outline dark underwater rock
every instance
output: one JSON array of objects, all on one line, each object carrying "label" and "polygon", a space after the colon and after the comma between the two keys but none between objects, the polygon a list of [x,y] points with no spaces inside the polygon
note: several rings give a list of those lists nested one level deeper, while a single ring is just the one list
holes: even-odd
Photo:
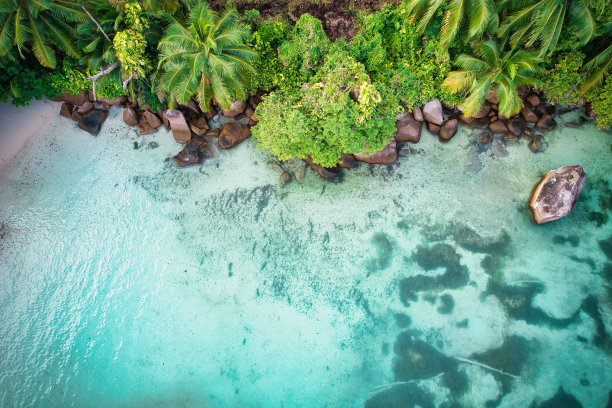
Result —
[{"label": "dark underwater rock", "polygon": [[80,119],[78,123],[78,127],[86,131],[95,136],[99,133],[102,125],[106,119],[108,115],[108,111],[104,110],[94,110],[85,115]]},{"label": "dark underwater rock", "polygon": [[180,167],[184,167],[195,164],[200,163],[200,161],[210,156],[207,150],[208,146],[208,142],[201,137],[197,136],[192,138],[177,155],[176,155],[171,159]]},{"label": "dark underwater rock", "polygon": [[573,395],[566,393],[562,386],[560,386],[558,391],[552,398],[542,402],[538,406],[534,403],[530,406],[536,408],[583,408],[582,404],[576,399]]}]

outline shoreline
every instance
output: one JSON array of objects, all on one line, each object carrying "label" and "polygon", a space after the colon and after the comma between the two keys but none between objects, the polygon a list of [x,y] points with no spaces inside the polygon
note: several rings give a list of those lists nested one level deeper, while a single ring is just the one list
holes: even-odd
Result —
[{"label": "shoreline", "polygon": [[6,165],[13,161],[18,154],[27,146],[32,139],[44,126],[53,116],[58,114],[58,103],[45,99],[40,100],[32,100],[28,106],[15,107],[10,103],[0,103],[0,129],[2,129],[0,136],[0,171]]}]

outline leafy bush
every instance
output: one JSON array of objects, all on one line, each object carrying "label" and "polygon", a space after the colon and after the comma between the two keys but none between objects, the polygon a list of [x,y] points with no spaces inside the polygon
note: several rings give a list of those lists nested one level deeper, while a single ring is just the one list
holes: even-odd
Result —
[{"label": "leafy bush", "polygon": [[62,63],[62,68],[54,70],[50,77],[50,81],[52,92],[52,96],[63,93],[75,95],[85,90],[91,89],[91,81],[88,80],[86,72],[82,69],[76,69],[77,62],[73,60],[64,60]]},{"label": "leafy bush", "polygon": [[542,84],[543,89],[549,102],[553,104],[572,105],[579,103],[583,101],[579,93],[580,89],[577,85],[581,82],[584,78],[579,71],[581,68],[585,55],[579,52],[571,52],[559,55],[554,66],[543,73]]},{"label": "leafy bush", "polygon": [[48,80],[49,70],[42,67],[35,61],[32,67],[22,61],[13,61],[0,68],[0,102],[6,102],[10,100],[15,106],[24,106],[28,105],[31,99],[41,99],[46,96],[54,94],[54,90],[49,84]]},{"label": "leafy bush", "polygon": [[[370,81],[364,67],[345,52],[338,50],[329,56],[311,83],[306,83],[301,89],[283,90],[270,94],[257,108],[256,113],[259,118],[259,124],[253,128],[253,134],[262,148],[269,150],[283,160],[295,157],[303,159],[310,156],[314,162],[325,167],[334,167],[343,153],[361,153],[366,147],[371,153],[380,150],[388,143],[395,130],[395,116],[384,116],[385,111],[380,92]],[[379,110],[379,104],[383,109]]]},{"label": "leafy bush", "polygon": [[596,123],[599,129],[604,129],[612,127],[612,77],[608,76],[604,86],[587,93],[586,98],[592,105],[592,108],[597,115]]},{"label": "leafy bush", "polygon": [[286,87],[295,86],[299,81],[299,74],[294,70],[286,70],[279,59],[278,50],[281,45],[285,42],[289,34],[289,27],[285,24],[278,22],[265,22],[256,26],[248,44],[259,56],[260,60],[253,65],[257,73],[250,77],[250,88],[254,90],[260,89],[269,90],[279,86]]},{"label": "leafy bush", "polygon": [[290,40],[284,43],[280,48],[279,53],[281,62],[284,67],[284,71],[298,71],[302,82],[308,81],[315,73],[317,68],[322,64],[331,44],[329,39],[323,29],[320,21],[316,18],[308,14],[303,14],[300,18],[292,31]]}]

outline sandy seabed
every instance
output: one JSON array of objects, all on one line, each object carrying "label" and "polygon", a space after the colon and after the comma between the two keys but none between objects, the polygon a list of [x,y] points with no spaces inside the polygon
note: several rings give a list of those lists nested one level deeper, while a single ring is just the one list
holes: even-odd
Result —
[{"label": "sandy seabed", "polygon": [[[31,108],[15,111],[5,107],[0,122],[28,144],[0,172],[0,339],[0,406],[361,407],[529,407],[566,406],[607,407],[612,386],[611,311],[612,186],[611,133],[597,131],[591,123],[574,130],[563,126],[583,113],[574,111],[560,118],[557,130],[544,134],[549,146],[545,153],[531,154],[524,141],[498,148],[478,146],[479,132],[463,128],[445,145],[424,130],[421,142],[402,146],[398,162],[390,166],[359,165],[334,182],[324,181],[308,169],[304,181],[279,188],[277,175],[266,164],[274,160],[250,139],[198,166],[178,170],[169,159],[181,148],[165,130],[143,137],[123,123],[120,109],[114,108],[97,138],[79,130],[74,122],[58,117],[59,105],[41,101]],[[526,205],[531,189],[548,169],[581,163],[588,179],[571,216],[546,225],[535,226]],[[304,164],[296,160],[284,165],[294,175]]]}]

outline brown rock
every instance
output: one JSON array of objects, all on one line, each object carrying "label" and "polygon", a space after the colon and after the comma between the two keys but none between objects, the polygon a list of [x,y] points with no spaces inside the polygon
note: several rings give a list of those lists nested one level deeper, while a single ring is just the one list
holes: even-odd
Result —
[{"label": "brown rock", "polygon": [[218,143],[220,148],[227,149],[232,147],[240,143],[246,139],[251,135],[250,129],[246,126],[242,125],[238,123],[225,123],[219,135]]},{"label": "brown rock", "polygon": [[536,135],[532,138],[531,139],[528,144],[528,148],[534,153],[538,153],[543,152],[547,149],[548,145],[546,141],[542,135],[538,134],[539,135]]},{"label": "brown rock", "polygon": [[197,136],[187,142],[181,151],[176,155],[172,159],[177,166],[184,167],[195,164],[200,163],[203,159],[207,158],[211,155],[208,151],[208,142],[201,137]]},{"label": "brown rock", "polygon": [[489,118],[489,122],[492,123],[498,121],[499,119],[497,115],[494,115]]},{"label": "brown rock", "polygon": [[60,116],[70,119],[71,119],[71,115],[74,108],[71,104],[65,102],[63,103],[62,103],[60,111]]},{"label": "brown rock", "polygon": [[80,121],[82,118],[84,116],[78,113],[78,109],[74,109],[72,113],[71,114],[71,119],[76,122]]},{"label": "brown rock", "polygon": [[511,132],[508,132],[503,135],[503,140],[506,144],[514,142],[516,142],[521,139],[520,138],[519,136]]},{"label": "brown rock", "polygon": [[138,124],[139,122],[139,118],[137,113],[135,109],[131,107],[129,107],[123,111],[123,119],[126,124],[130,126],[134,126]]},{"label": "brown rock", "polygon": [[209,131],[209,126],[205,118],[206,117],[201,116],[196,119],[190,122],[190,128],[196,135],[201,136],[205,134],[208,129]]},{"label": "brown rock", "polygon": [[391,164],[395,162],[397,158],[397,146],[395,140],[393,140],[381,150],[371,154],[360,153],[354,155],[355,159],[361,161],[373,164]]},{"label": "brown rock", "polygon": [[420,140],[422,127],[422,122],[418,121],[409,113],[405,112],[404,114],[400,115],[400,119],[396,123],[396,130],[397,128],[395,139],[398,142],[412,142],[416,143]]},{"label": "brown rock", "polygon": [[443,108],[440,100],[437,98],[425,104],[422,109],[423,116],[426,121],[438,125],[442,125],[444,120],[443,115]]},{"label": "brown rock", "polygon": [[169,122],[174,137],[176,141],[180,143],[184,143],[188,142],[191,138],[191,131],[188,125],[182,112],[178,110],[173,110],[167,109],[165,115]]},{"label": "brown rock", "polygon": [[99,98],[98,101],[103,104],[105,104],[111,106],[118,106],[127,101],[127,97],[125,96],[118,96],[113,99],[103,98]]},{"label": "brown rock", "polygon": [[81,118],[78,123],[78,127],[90,133],[95,136],[99,133],[102,125],[106,119],[108,115],[108,111],[104,110],[93,110],[88,113]]},{"label": "brown rock", "polygon": [[533,213],[535,222],[541,224],[556,220],[570,214],[584,184],[586,177],[585,173],[580,165],[573,166],[565,166],[549,171],[536,186],[530,200],[529,205]]},{"label": "brown rock", "polygon": [[229,109],[223,109],[222,111],[224,116],[228,117],[229,118],[234,118],[239,114],[244,112],[246,106],[246,102],[242,101],[234,101]]},{"label": "brown rock", "polygon": [[144,117],[150,126],[156,129],[157,128],[161,125],[161,121],[158,117],[157,115],[150,111],[144,111],[143,114]]},{"label": "brown rock", "polygon": [[149,123],[143,123],[138,125],[140,134],[143,135],[154,133],[156,132],[156,128],[152,127]]},{"label": "brown rock", "polygon": [[249,95],[248,101],[252,108],[255,109],[256,109],[258,105],[261,101],[261,97],[258,95],[251,95],[250,97]]},{"label": "brown rock", "polygon": [[536,124],[536,128],[537,128],[541,130],[551,130],[555,128],[556,126],[556,121],[548,114],[544,114],[539,120]]},{"label": "brown rock", "polygon": [[286,184],[290,182],[291,178],[290,174],[285,172],[279,177],[279,185],[281,188],[285,186]]},{"label": "brown rock", "polygon": [[537,95],[532,93],[528,97],[527,95],[526,101],[529,102],[530,105],[534,106],[534,107],[539,105],[541,103],[540,99]]},{"label": "brown rock", "polygon": [[[315,171],[322,177],[326,179],[330,179],[333,178],[339,174],[340,170],[338,167],[330,168],[326,168],[318,164],[314,163],[310,157],[303,160]],[[302,182],[299,178],[297,182]]]},{"label": "brown rock", "polygon": [[488,116],[490,111],[491,111],[491,106],[486,104],[480,108],[479,112],[478,112],[472,116],[473,118],[478,119],[483,118]]},{"label": "brown rock", "polygon": [[88,113],[92,110],[94,109],[95,105],[94,103],[87,101],[78,108],[77,112],[82,115],[84,115]]},{"label": "brown rock", "polygon": [[156,113],[156,116],[157,114],[158,118],[161,118],[163,124],[166,130],[170,130],[170,124],[168,120],[165,115],[165,113],[167,109],[159,109]]},{"label": "brown rock", "polygon": [[477,119],[476,119],[472,117],[467,117],[463,114],[462,113],[459,117],[459,119],[460,123],[461,123],[469,127],[470,127],[474,126],[477,122]]},{"label": "brown rock", "polygon": [[252,119],[254,115],[254,111],[252,107],[251,106],[247,106],[244,112],[245,116],[252,120]]},{"label": "brown rock", "polygon": [[517,136],[520,136],[523,131],[523,129],[527,126],[525,121],[522,119],[515,118],[507,122],[507,124],[508,130]]},{"label": "brown rock", "polygon": [[415,120],[416,120],[423,123],[424,119],[423,113],[420,107],[415,107],[412,113]]},{"label": "brown rock", "polygon": [[524,106],[521,111],[521,114],[525,121],[529,122],[530,123],[536,123],[539,119],[536,113],[528,107]]},{"label": "brown rock", "polygon": [[338,163],[338,166],[342,168],[352,168],[356,165],[356,161],[355,157],[351,154],[342,154],[342,155]]},{"label": "brown rock", "polygon": [[492,89],[490,89],[487,94],[486,99],[489,103],[496,105],[498,105],[500,101],[499,97],[497,94],[496,90]]},{"label": "brown rock", "polygon": [[433,134],[439,134],[440,130],[440,126],[437,125],[429,122],[426,122],[426,126],[428,131]]},{"label": "brown rock", "polygon": [[68,103],[75,106],[80,106],[84,104],[84,103],[88,101],[88,95],[85,91],[76,95],[71,95],[67,93],[63,93],[59,95],[54,98],[55,101],[64,102]]},{"label": "brown rock", "polygon": [[216,128],[208,130],[205,134],[208,137],[218,137],[220,133],[220,129],[219,128]]},{"label": "brown rock", "polygon": [[251,119],[250,121],[249,119],[248,125],[249,127],[253,127],[253,126],[257,125],[258,122]]},{"label": "brown rock", "polygon": [[497,120],[489,125],[489,128],[492,132],[497,133],[504,133],[508,131],[508,129],[504,122],[500,120]]},{"label": "brown rock", "polygon": [[445,140],[449,140],[456,134],[458,127],[459,123],[457,119],[452,119],[448,121],[440,128],[439,136],[443,139]]}]

